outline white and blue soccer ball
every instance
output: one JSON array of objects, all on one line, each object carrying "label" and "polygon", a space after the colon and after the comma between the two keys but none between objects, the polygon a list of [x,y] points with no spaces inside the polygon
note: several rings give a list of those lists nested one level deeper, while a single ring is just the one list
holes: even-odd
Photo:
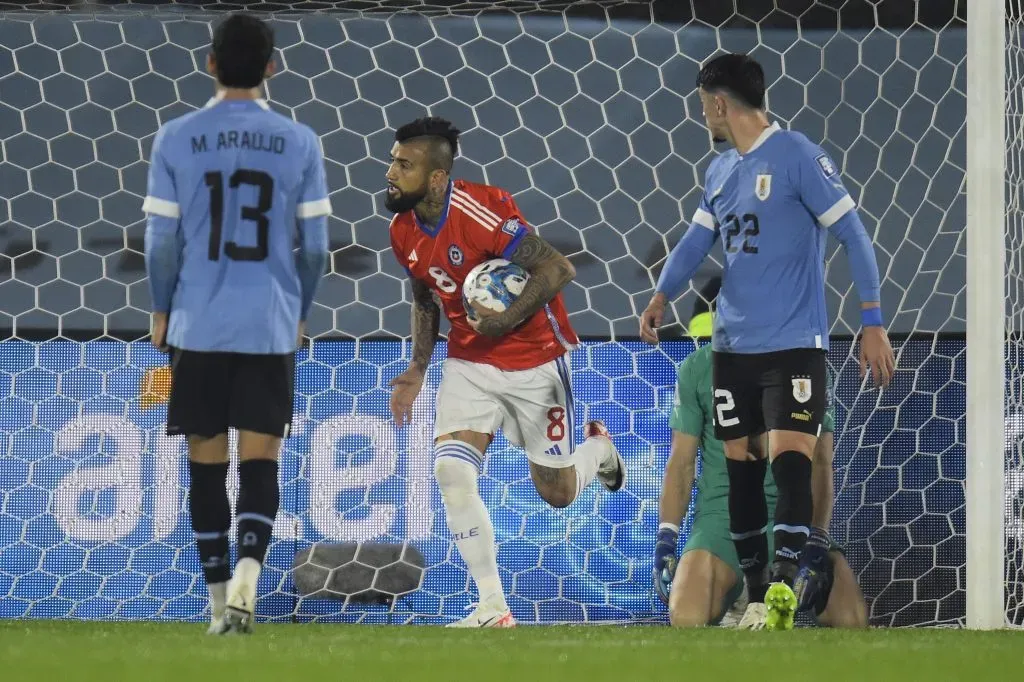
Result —
[{"label": "white and blue soccer ball", "polygon": [[503,259],[492,259],[479,264],[472,269],[465,278],[462,289],[463,303],[470,320],[476,321],[477,317],[473,313],[470,305],[502,313],[514,302],[522,292],[530,274],[520,266]]}]

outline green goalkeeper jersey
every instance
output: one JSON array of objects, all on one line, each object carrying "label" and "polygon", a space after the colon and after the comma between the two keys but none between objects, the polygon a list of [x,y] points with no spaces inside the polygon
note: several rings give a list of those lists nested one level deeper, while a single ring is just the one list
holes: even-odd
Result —
[{"label": "green goalkeeper jersey", "polygon": [[[728,514],[728,496],[729,484],[723,443],[715,438],[714,430],[712,388],[712,349],[709,343],[689,355],[678,367],[676,397],[670,424],[672,429],[698,438],[701,457],[701,473],[697,483],[696,517],[706,514]],[[828,403],[822,426],[823,432],[834,432],[834,409],[831,398],[832,388],[831,374],[829,374],[827,388]],[[770,467],[765,477],[765,491],[769,509],[774,509],[777,491]]]}]

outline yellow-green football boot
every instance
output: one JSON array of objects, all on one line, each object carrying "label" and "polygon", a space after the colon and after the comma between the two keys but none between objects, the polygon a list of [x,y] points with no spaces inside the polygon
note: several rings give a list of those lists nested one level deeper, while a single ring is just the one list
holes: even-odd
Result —
[{"label": "yellow-green football boot", "polygon": [[784,582],[775,582],[769,586],[765,596],[766,615],[764,629],[768,631],[787,631],[793,629],[797,603],[796,597],[791,587]]}]

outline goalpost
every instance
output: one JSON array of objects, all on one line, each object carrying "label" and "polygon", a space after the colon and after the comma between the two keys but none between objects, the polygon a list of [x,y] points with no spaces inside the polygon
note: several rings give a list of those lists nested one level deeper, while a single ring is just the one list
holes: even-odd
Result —
[{"label": "goalpost", "polygon": [[[893,385],[881,393],[861,384],[853,342],[860,316],[845,257],[832,240],[827,257],[827,306],[834,323],[829,361],[836,373],[836,502],[832,526],[869,600],[873,625],[955,625],[986,629],[1024,623],[1024,348],[1024,0],[966,2],[968,15],[943,16],[936,3],[908,3],[904,16],[863,3],[775,0],[768,2],[338,0],[323,2],[259,2],[276,31],[281,72],[267,84],[272,107],[311,126],[322,138],[333,195],[332,267],[308,321],[313,347],[299,353],[295,425],[281,457],[282,499],[257,612],[278,621],[437,622],[459,616],[474,594],[451,540],[431,474],[432,402],[440,367],[433,365],[411,427],[395,429],[386,410],[387,380],[403,368],[409,328],[405,274],[389,252],[386,213],[376,204],[394,126],[426,113],[448,117],[465,131],[456,174],[507,188],[539,233],[572,258],[579,276],[565,292],[576,330],[588,341],[572,358],[579,422],[605,419],[631,469],[627,490],[612,497],[592,489],[568,510],[551,511],[533,493],[523,456],[498,438],[480,479],[495,524],[502,578],[520,622],[665,620],[650,583],[659,484],[666,460],[676,363],[693,349],[677,325],[657,351],[635,341],[636,317],[701,194],[704,171],[714,155],[692,87],[699,63],[718,50],[750,52],[766,65],[770,116],[820,142],[838,164],[873,239],[883,278],[883,304],[899,362]],[[0,145],[0,617],[197,619],[205,599],[185,508],[181,443],[162,434],[167,359],[146,344],[148,303],[141,259],[146,162],[158,124],[205,104],[212,87],[201,67],[222,1],[167,2],[54,12],[26,9],[0,14]],[[419,589],[390,606],[308,598],[294,569],[337,578],[309,549],[330,542],[404,544],[426,567]],[[673,311],[684,325],[715,265],[708,264]],[[344,570],[379,577],[379,567],[351,558]]]},{"label": "goalpost", "polygon": [[[1010,30],[1013,42],[1007,43],[1006,20],[1020,22],[1021,16],[1006,16],[1004,2],[968,2],[967,26],[967,406],[966,538],[967,542],[967,627],[977,629],[992,629],[1006,626],[1005,584],[1006,569],[1003,503],[1005,487],[1005,430],[1004,407],[1007,331],[1018,331],[1006,317],[1005,269],[1008,221],[1005,200],[1007,156],[1021,150],[1015,146],[1008,151],[1005,143],[1007,127],[1012,138],[1023,132],[1007,107],[1005,68],[1007,53],[1019,48],[1019,28]],[[1019,95],[1012,104],[1020,105]]]}]

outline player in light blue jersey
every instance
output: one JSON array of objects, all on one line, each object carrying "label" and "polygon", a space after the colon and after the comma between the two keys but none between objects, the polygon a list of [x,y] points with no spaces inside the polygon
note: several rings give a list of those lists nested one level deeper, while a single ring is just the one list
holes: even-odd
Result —
[{"label": "player in light blue jersey", "polygon": [[[188,436],[190,467],[189,509],[198,551],[211,598],[211,634],[251,631],[259,572],[271,538],[279,501],[277,460],[282,439],[287,436],[293,408],[294,356],[304,330],[304,323],[328,258],[327,221],[330,207],[320,142],[312,130],[270,110],[261,96],[262,81],[273,73],[273,34],[269,26],[256,18],[236,13],[217,26],[206,68],[217,81],[217,95],[202,109],[164,124],[155,137],[144,209],[148,215],[144,250],[153,306],[152,342],[171,353],[172,386],[168,405],[167,434]],[[238,560],[232,577],[229,555],[230,507],[226,489],[229,427],[238,430],[240,492],[237,501]]]},{"label": "player in light blue jersey", "polygon": [[[887,385],[894,369],[893,353],[883,326],[878,271],[872,245],[831,157],[803,135],[769,123],[765,108],[764,70],[746,55],[726,54],[707,61],[696,81],[712,140],[734,147],[718,156],[707,169],[704,194],[687,232],[672,251],[658,281],[655,294],[641,318],[641,337],[654,344],[668,303],[680,295],[716,240],[723,239],[725,263],[712,340],[716,438],[725,442],[729,488],[730,529],[751,597],[749,624],[761,620],[767,629],[791,629],[797,604],[795,591],[800,555],[810,531],[812,510],[811,460],[820,431],[826,405],[826,361],[829,325],[824,296],[824,254],[828,229],[845,247],[862,306],[861,372],[870,366],[876,385]],[[749,457],[748,440],[769,432],[769,459],[778,490],[774,527],[774,561],[768,573],[767,514],[763,484],[768,464],[763,457]]]}]

